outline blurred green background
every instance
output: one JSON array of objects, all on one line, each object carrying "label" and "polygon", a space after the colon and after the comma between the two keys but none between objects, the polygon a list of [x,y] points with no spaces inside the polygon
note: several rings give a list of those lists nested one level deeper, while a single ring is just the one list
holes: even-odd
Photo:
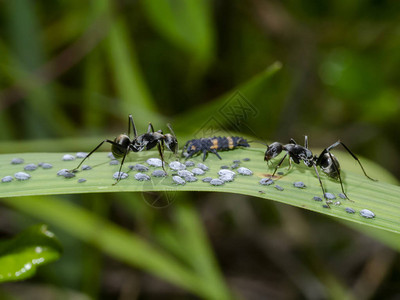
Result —
[{"label": "blurred green background", "polygon": [[[400,2],[371,0],[345,1],[207,1],[174,0],[162,1],[76,1],[46,1],[11,0],[0,2],[0,152],[89,151],[102,140],[126,131],[127,115],[132,112],[139,132],[144,132],[149,122],[165,130],[167,121],[172,124],[181,143],[192,136],[212,115],[214,105],[218,108],[237,91],[256,109],[239,126],[220,120],[228,129],[265,140],[286,142],[292,137],[300,142],[307,133],[311,147],[325,147],[340,139],[356,153],[378,163],[400,179],[399,157],[400,99]],[[181,232],[179,216],[187,205],[191,215],[199,216],[207,237],[199,240],[213,251],[209,259],[218,265],[214,271],[236,296],[246,299],[327,299],[396,299],[400,297],[400,262],[398,253],[356,231],[325,217],[283,205],[237,195],[194,193],[181,195],[179,200],[163,210],[149,207],[139,194],[110,194],[56,197],[86,209],[157,244],[163,244],[161,231]],[[62,297],[78,299],[94,298],[111,299],[178,299],[203,297],[123,263],[85,241],[56,227],[55,231],[66,249],[59,262],[41,268],[35,278],[23,282],[0,285],[0,292],[7,299],[24,299],[44,293],[51,299]],[[0,206],[0,237],[9,237],[31,224],[43,220],[7,206]],[[255,83],[276,60],[282,64],[282,69],[246,93],[240,88],[243,83]],[[194,114],[201,120],[190,121]]]}]

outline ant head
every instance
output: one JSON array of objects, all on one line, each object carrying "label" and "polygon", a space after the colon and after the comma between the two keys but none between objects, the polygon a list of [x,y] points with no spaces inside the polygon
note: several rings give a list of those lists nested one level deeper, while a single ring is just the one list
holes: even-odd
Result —
[{"label": "ant head", "polygon": [[165,139],[164,141],[167,148],[176,154],[178,151],[178,142],[175,136],[171,134],[166,134],[164,135]]},{"label": "ant head", "polygon": [[282,144],[278,143],[279,142],[275,142],[268,146],[267,145],[267,149],[265,153],[264,160],[268,162],[270,160],[277,156],[282,152],[283,148]]}]

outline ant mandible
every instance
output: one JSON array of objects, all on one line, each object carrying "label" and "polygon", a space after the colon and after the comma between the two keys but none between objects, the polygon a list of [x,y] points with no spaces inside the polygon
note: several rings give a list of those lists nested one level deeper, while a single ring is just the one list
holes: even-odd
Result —
[{"label": "ant mandible", "polygon": [[[111,151],[115,158],[122,158],[119,170],[119,175],[116,181],[113,185],[117,184],[121,178],[121,170],[127,155],[130,151],[135,152],[139,152],[145,150],[149,150],[157,146],[162,162],[162,167],[165,172],[164,163],[164,145],[177,156],[178,154],[178,142],[170,124],[167,125],[171,133],[163,134],[162,130],[154,131],[153,125],[149,123],[148,129],[147,133],[142,134],[138,136],[132,115],[129,115],[128,120],[128,134],[121,134],[112,141],[108,139],[104,140],[89,153],[72,172],[76,172],[85,160],[89,157],[106,142],[111,144]],[[130,139],[131,126],[133,131],[134,137]]]},{"label": "ant mandible", "polygon": [[289,168],[291,165],[291,159],[298,165],[302,160],[307,167],[313,167],[316,173],[318,179],[325,199],[327,199],[323,185],[317,169],[318,166],[325,173],[332,178],[339,180],[343,194],[350,200],[344,190],[342,180],[340,174],[340,165],[338,160],[330,151],[341,144],[347,151],[359,164],[365,176],[371,180],[376,181],[376,180],[367,175],[361,163],[354,153],[344,144],[339,140],[323,150],[319,156],[313,154],[308,148],[308,138],[306,135],[304,147],[296,143],[294,139],[290,139],[290,143],[285,145],[278,142],[275,142],[268,146],[263,160],[268,161],[279,155],[282,151],[286,151],[286,153],[276,166],[274,171],[270,178],[271,179],[274,175],[287,156],[289,156]]}]

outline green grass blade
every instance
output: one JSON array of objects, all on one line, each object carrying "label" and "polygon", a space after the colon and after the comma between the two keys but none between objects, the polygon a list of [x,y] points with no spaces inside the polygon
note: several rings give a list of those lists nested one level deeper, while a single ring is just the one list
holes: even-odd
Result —
[{"label": "green grass blade", "polygon": [[[212,251],[209,245],[206,234],[197,212],[191,203],[181,201],[182,199],[176,199],[181,204],[176,207],[176,214],[177,226],[176,231],[180,236],[179,241],[186,255],[186,259],[203,279],[202,280],[207,283],[208,289],[212,290],[217,299],[223,299],[230,294],[226,287],[221,273]],[[232,299],[229,296],[228,299]]]},{"label": "green grass blade", "polygon": [[[137,123],[146,123],[150,120],[163,117],[156,113],[156,106],[153,100],[150,92],[147,86],[138,62],[133,42],[129,35],[128,26],[122,17],[115,19],[111,26],[109,34],[106,40],[106,47],[110,61],[110,65],[112,69],[112,78],[121,101],[123,111],[135,114],[135,119]],[[108,3],[104,8],[112,10],[112,4]]]},{"label": "green grass blade", "polygon": [[211,10],[209,1],[200,1],[181,0],[177,1],[164,1],[160,2],[154,1],[142,1],[142,4],[151,23],[158,31],[172,43],[190,53],[193,58],[204,64],[208,64],[214,47],[213,42],[213,33],[211,23]]},{"label": "green grass blade", "polygon": [[85,128],[89,128],[93,131],[98,130],[104,126],[104,121],[105,117],[104,115],[105,109],[99,108],[99,100],[100,98],[99,93],[101,92],[104,85],[104,72],[103,67],[101,63],[102,59],[99,51],[93,51],[90,57],[89,56],[85,65],[85,83],[83,103],[85,113],[84,116]]},{"label": "green grass blade", "polygon": [[53,197],[40,197],[22,198],[19,197],[15,198],[8,198],[1,200],[10,206],[30,215],[43,219],[47,222],[61,228],[68,233],[88,243],[92,244],[113,257],[135,267],[141,268],[167,281],[175,284],[203,298],[210,299],[217,299],[211,290],[209,290],[206,283],[201,280],[201,278],[184,266],[179,263],[172,257],[153,246],[149,243],[139,236],[112,223],[100,217],[69,202]]},{"label": "green grass blade", "polygon": [[[191,134],[200,128],[212,126],[212,124],[216,128],[226,125],[229,121],[223,116],[221,116],[220,109],[226,105],[232,105],[230,106],[238,105],[237,101],[242,102],[242,96],[245,101],[253,105],[257,99],[263,99],[268,87],[268,83],[273,75],[280,70],[281,66],[280,62],[276,62],[263,71],[237,87],[214,100],[204,105],[196,107],[175,118],[173,123],[175,131]],[[217,120],[218,124],[214,124],[210,118],[210,116]],[[240,91],[240,97],[236,99],[236,97]],[[245,103],[239,103],[245,106],[249,105]],[[229,104],[231,99],[234,103]]]},{"label": "green grass blade", "polygon": [[[380,181],[374,182],[368,179],[361,173],[357,164],[349,155],[336,152],[342,166],[345,189],[348,195],[354,202],[337,198],[342,202],[340,206],[331,205],[330,209],[323,208],[321,203],[313,200],[313,196],[322,196],[321,190],[317,178],[312,170],[303,165],[296,165],[288,172],[284,166],[280,169],[285,173],[276,183],[283,187],[285,191],[278,191],[272,186],[261,186],[258,181],[272,172],[263,161],[263,148],[250,148],[221,153],[223,160],[219,160],[213,155],[209,155],[206,162],[210,167],[205,176],[217,177],[217,172],[221,165],[230,165],[234,159],[250,158],[250,162],[243,162],[242,165],[249,168],[255,173],[251,176],[244,176],[238,175],[235,181],[218,187],[199,181],[181,186],[174,184],[171,176],[173,172],[169,171],[170,176],[161,179],[152,177],[151,181],[139,182],[134,179],[135,172],[129,170],[128,165],[136,163],[144,163],[149,157],[158,157],[157,151],[150,151],[131,154],[123,168],[130,176],[115,185],[112,175],[119,170],[119,165],[109,165],[109,160],[106,153],[95,153],[85,162],[94,168],[88,171],[80,171],[75,178],[67,179],[56,175],[57,171],[64,168],[69,169],[75,168],[79,161],[61,161],[62,153],[41,153],[7,154],[0,155],[0,177],[13,174],[24,169],[21,165],[11,165],[10,161],[14,156],[24,158],[26,163],[32,163],[47,162],[53,164],[53,169],[45,170],[40,168],[31,172],[32,178],[27,181],[14,181],[0,184],[0,197],[9,197],[33,195],[43,195],[129,191],[133,192],[154,191],[201,191],[235,193],[249,195],[288,204],[349,221],[393,232],[400,233],[400,187],[392,184],[396,181],[384,170],[375,164],[362,160],[368,173]],[[365,208],[373,211],[377,216],[373,219],[365,219],[358,214],[348,214],[345,210],[346,205],[358,211]],[[340,184],[322,175],[322,181],[327,191],[336,194],[341,193]],[[299,189],[292,186],[294,181],[303,181],[306,185],[307,189]],[[85,178],[87,182],[81,183],[77,182],[77,178]],[[195,162],[201,162],[200,157],[195,157]]]},{"label": "green grass blade", "polygon": [[56,260],[60,257],[62,251],[62,247],[52,232],[47,230],[47,225],[40,224],[31,227],[25,230],[12,239],[4,241],[0,239],[0,283],[10,281],[24,280],[34,275],[38,266],[50,263]]}]

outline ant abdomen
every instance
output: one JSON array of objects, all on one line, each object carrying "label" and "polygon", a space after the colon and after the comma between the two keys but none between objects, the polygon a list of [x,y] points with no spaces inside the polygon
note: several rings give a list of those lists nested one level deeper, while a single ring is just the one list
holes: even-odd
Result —
[{"label": "ant abdomen", "polygon": [[[339,162],[336,157],[332,154],[329,155],[329,153],[324,153],[320,159],[320,161],[319,165],[322,171],[327,174],[330,178],[338,179],[340,171],[340,166]],[[333,165],[332,158],[334,162],[334,164]]]},{"label": "ant abdomen", "polygon": [[112,144],[111,150],[114,157],[119,158],[124,156],[130,143],[131,142],[129,137],[127,135],[123,134],[122,134],[117,137],[116,137],[114,141],[117,144]]}]

